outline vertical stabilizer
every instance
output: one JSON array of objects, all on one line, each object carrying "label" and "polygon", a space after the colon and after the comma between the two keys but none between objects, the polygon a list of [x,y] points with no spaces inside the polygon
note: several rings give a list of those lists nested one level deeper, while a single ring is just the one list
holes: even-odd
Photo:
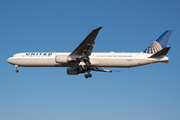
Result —
[{"label": "vertical stabilizer", "polygon": [[172,30],[166,30],[162,35],[149,46],[141,53],[154,54],[166,47],[167,44],[170,37],[172,33]]}]

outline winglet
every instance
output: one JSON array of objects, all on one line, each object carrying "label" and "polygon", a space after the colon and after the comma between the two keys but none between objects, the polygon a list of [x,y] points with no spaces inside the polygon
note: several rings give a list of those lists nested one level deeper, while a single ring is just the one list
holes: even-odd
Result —
[{"label": "winglet", "polygon": [[154,58],[165,57],[171,47],[166,47],[164,48],[151,56],[148,58]]}]

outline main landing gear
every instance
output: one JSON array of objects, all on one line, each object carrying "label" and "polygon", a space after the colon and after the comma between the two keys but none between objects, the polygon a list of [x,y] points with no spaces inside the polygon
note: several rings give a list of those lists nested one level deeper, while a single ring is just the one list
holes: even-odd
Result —
[{"label": "main landing gear", "polygon": [[19,66],[17,65],[15,65],[16,69],[16,70],[14,71],[18,73],[20,71],[18,70]]},{"label": "main landing gear", "polygon": [[82,71],[79,73],[86,73],[86,72],[88,73],[84,75],[85,78],[92,77],[92,73],[91,75],[90,70],[88,70],[87,66],[80,66],[79,71]]},{"label": "main landing gear", "polygon": [[82,61],[79,63],[80,68],[79,66],[79,72],[80,70],[82,74],[83,73],[87,72],[88,73],[84,75],[85,78],[92,77],[92,74],[91,74],[89,69],[90,63],[89,61],[80,60]]}]

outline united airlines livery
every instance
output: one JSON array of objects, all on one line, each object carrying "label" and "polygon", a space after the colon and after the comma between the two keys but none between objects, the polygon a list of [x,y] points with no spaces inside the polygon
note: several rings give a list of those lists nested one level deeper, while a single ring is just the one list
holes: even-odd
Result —
[{"label": "united airlines livery", "polygon": [[7,59],[7,62],[13,65],[15,65],[16,69],[17,70],[14,71],[19,72],[18,68],[20,67],[18,66],[27,67],[68,67],[67,70],[67,74],[70,75],[77,75],[81,73],[86,73],[88,74],[84,74],[85,78],[92,77],[91,71],[110,72],[114,72],[111,70],[104,69],[104,67],[132,67],[161,62],[165,63],[169,63],[168,60],[169,59],[166,55],[171,47],[166,47],[168,41],[171,35],[172,31],[173,30],[167,30],[156,40],[143,51],[139,53],[119,53],[111,52],[107,53],[101,52],[93,53],[92,51],[94,47],[95,41],[95,39],[99,31],[102,27],[98,28],[93,30],[92,31],[81,43],[74,51],[70,53],[55,52],[30,52],[14,54],[13,56]]}]

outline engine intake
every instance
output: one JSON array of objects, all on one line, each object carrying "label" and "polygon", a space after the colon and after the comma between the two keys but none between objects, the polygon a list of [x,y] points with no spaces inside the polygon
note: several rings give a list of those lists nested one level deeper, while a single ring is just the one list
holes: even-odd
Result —
[{"label": "engine intake", "polygon": [[56,63],[67,63],[73,60],[70,56],[64,55],[57,55],[55,58]]}]

